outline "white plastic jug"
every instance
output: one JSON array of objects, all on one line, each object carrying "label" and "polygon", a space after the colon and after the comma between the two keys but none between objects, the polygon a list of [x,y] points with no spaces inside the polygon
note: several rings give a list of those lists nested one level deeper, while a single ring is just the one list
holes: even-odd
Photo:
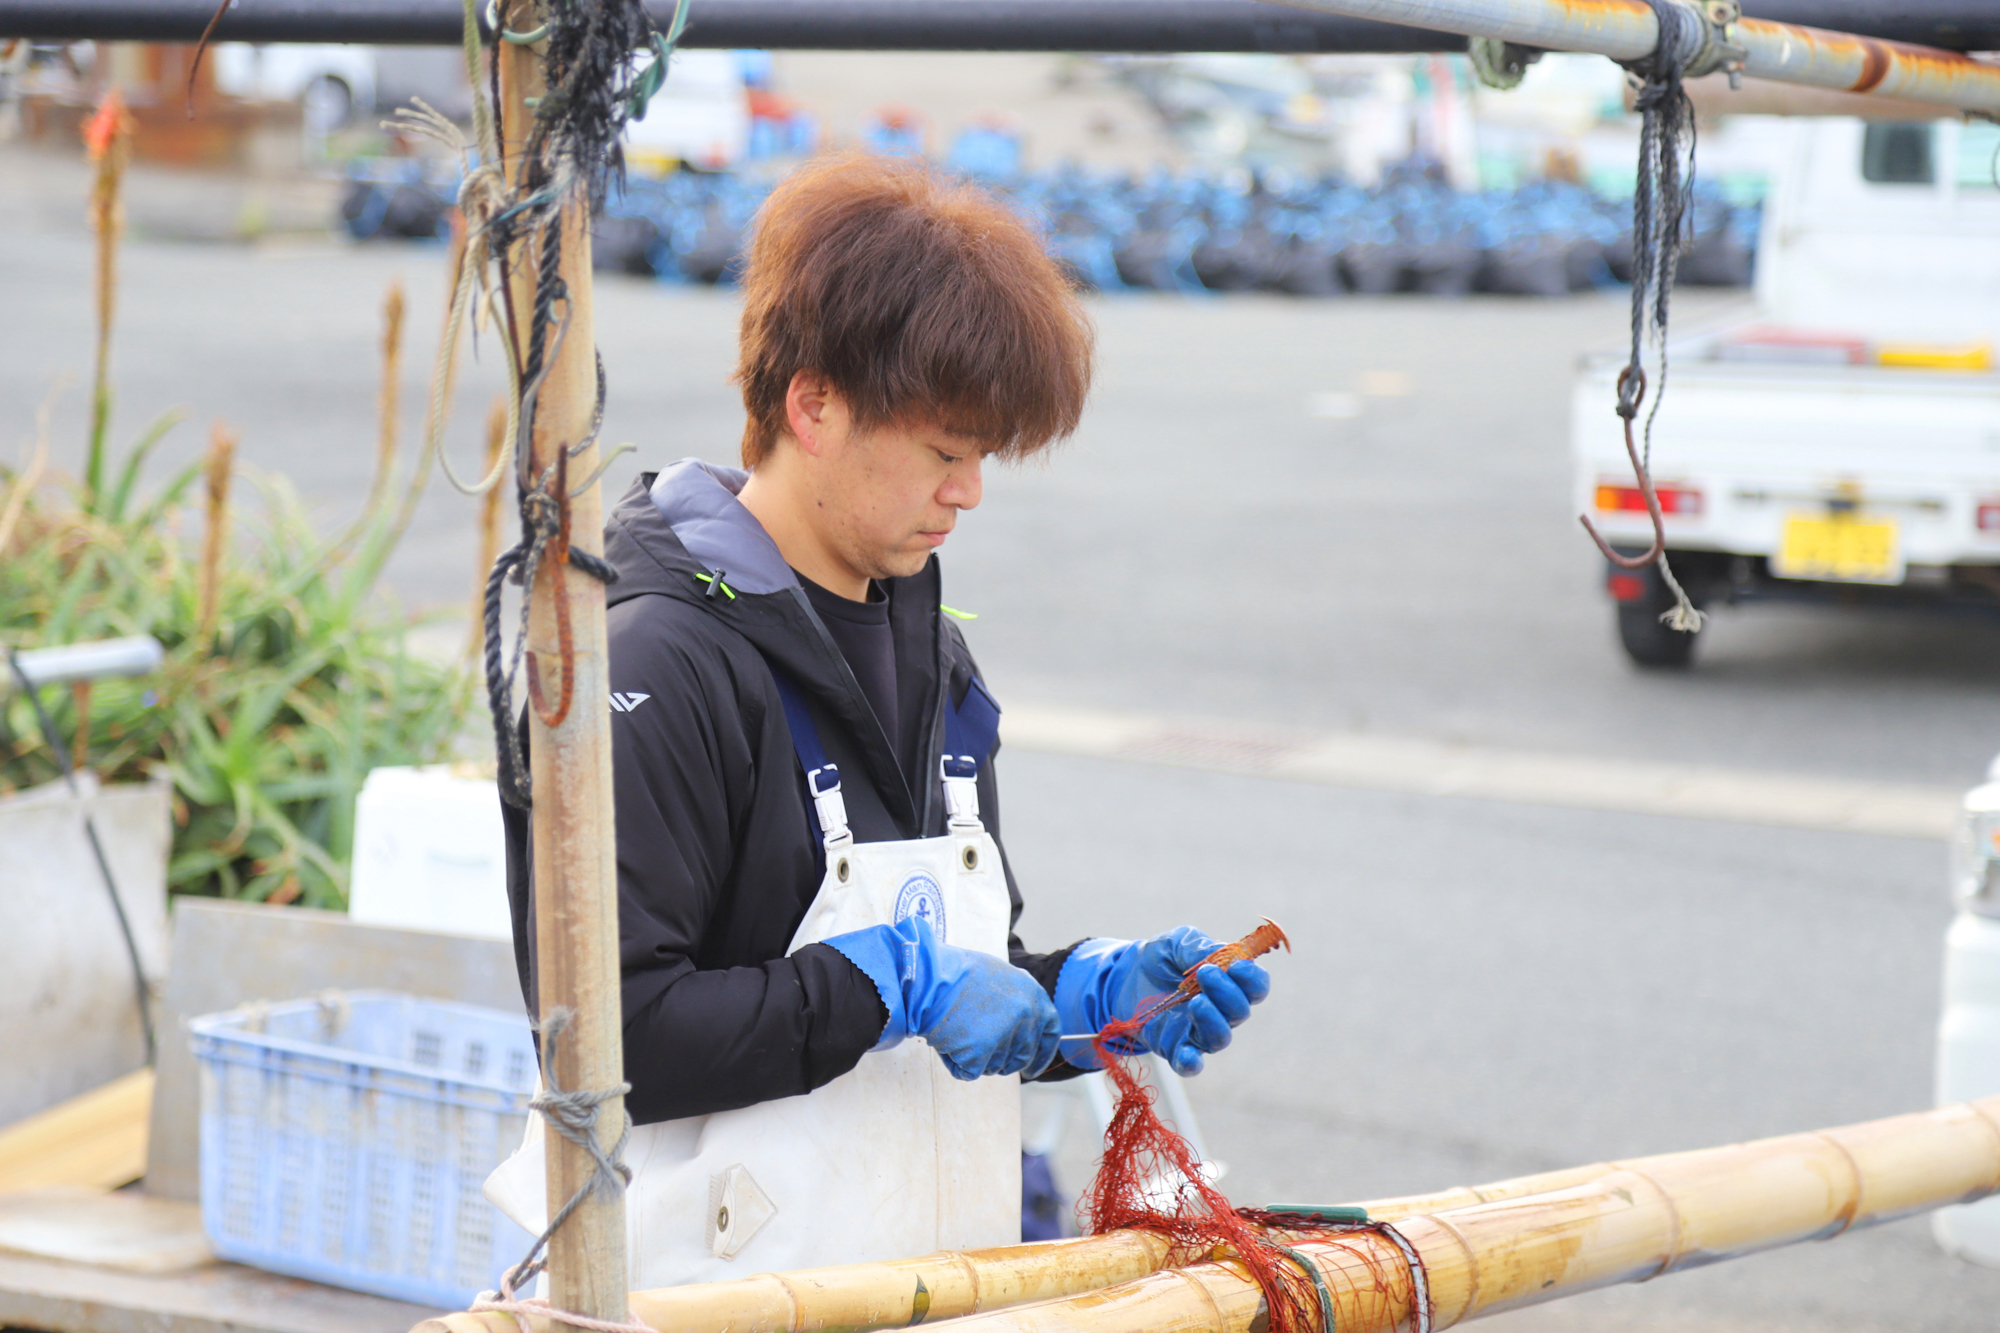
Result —
[{"label": "white plastic jug", "polygon": [[[1960,912],[1946,936],[1943,1008],[1938,1045],[1937,1100],[1944,1104],[2000,1094],[2000,783],[1990,782],[1967,793],[1954,848],[1953,889]],[[2000,1268],[2000,1195],[1977,1203],[1942,1209],[1933,1216],[1934,1233],[1945,1251],[1974,1262]]]}]

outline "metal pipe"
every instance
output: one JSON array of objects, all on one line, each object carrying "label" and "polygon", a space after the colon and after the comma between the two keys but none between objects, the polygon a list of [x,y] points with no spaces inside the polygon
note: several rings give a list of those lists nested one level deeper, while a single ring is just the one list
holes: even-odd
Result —
[{"label": "metal pipe", "polygon": [[[1245,0],[787,0],[701,0],[682,45],[717,48],[1118,52],[1127,53],[1204,51],[1401,53],[1462,50],[1462,35]],[[217,29],[218,40],[452,45],[457,43],[461,10],[456,0],[246,0],[226,12]],[[1889,6],[1874,0],[1747,0],[1746,9],[1756,17],[1962,51],[2000,48],[2000,7],[1987,0],[1932,0]],[[0,0],[0,34],[37,39],[194,41],[213,13],[213,0]],[[662,23],[671,15],[671,0],[651,4]]]},{"label": "metal pipe", "polygon": [[2000,49],[2000,7],[1991,0],[1923,0],[1919,3],[1886,3],[1882,0],[1744,0],[1744,14],[1758,19],[1807,26],[1958,51],[1989,51]]},{"label": "metal pipe", "polygon": [[[694,6],[680,46],[704,48],[1120,52],[1230,51],[1288,53],[1345,52],[1401,53],[1463,50],[1462,37],[1242,0],[957,0],[703,0]],[[224,13],[215,40],[266,42],[359,42],[380,44],[453,45],[459,40],[462,10],[458,0],[248,0]],[[214,14],[214,0],[0,0],[0,34],[40,39],[194,41]],[[646,0],[656,22],[664,28],[672,18],[673,0]]]},{"label": "metal pipe", "polygon": [[[130,637],[23,650],[14,655],[20,677],[32,686],[145,675],[158,670],[164,661],[164,650],[157,639],[148,634]],[[0,678],[0,689],[5,689],[5,681]]]},{"label": "metal pipe", "polygon": [[[1741,52],[1741,72],[1752,77],[1836,90],[1896,97],[2000,115],[2000,67],[1947,51],[1756,18],[1743,18],[1727,26],[1726,41]],[[1535,48],[1601,54],[1620,62],[1649,56],[1658,42],[1658,19],[1644,0],[1277,0],[1300,8],[1389,22],[1403,22]]]}]

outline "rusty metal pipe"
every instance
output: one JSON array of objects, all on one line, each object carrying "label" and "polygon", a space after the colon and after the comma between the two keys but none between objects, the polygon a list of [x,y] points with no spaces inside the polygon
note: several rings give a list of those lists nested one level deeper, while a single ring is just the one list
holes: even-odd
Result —
[{"label": "rusty metal pipe", "polygon": [[[2000,67],[1948,51],[1753,18],[1728,23],[1723,35],[1741,54],[1741,72],[1752,77],[1835,90],[1896,97],[2000,115]],[[1271,0],[1291,7],[1498,39],[1521,46],[1601,54],[1623,63],[1648,56],[1658,43],[1658,20],[1644,0]]]}]

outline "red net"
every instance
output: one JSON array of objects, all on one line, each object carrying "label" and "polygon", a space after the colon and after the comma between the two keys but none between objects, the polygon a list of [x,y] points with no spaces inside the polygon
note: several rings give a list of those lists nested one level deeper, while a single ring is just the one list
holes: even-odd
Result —
[{"label": "red net", "polygon": [[[1169,1266],[1232,1256],[1241,1262],[1263,1293],[1272,1333],[1326,1333],[1319,1290],[1300,1257],[1288,1252],[1284,1242],[1245,1210],[1239,1211],[1209,1180],[1193,1147],[1157,1114],[1156,1090],[1144,1082],[1129,1056],[1133,1038],[1147,1022],[1198,991],[1191,968],[1180,987],[1128,1019],[1114,1022],[1096,1036],[1093,1046],[1118,1092],[1099,1170],[1078,1210],[1085,1231],[1092,1235],[1120,1229],[1141,1229],[1166,1237],[1170,1243]],[[1258,955],[1287,940],[1268,922],[1243,940],[1216,951],[1202,962],[1221,965]]]}]

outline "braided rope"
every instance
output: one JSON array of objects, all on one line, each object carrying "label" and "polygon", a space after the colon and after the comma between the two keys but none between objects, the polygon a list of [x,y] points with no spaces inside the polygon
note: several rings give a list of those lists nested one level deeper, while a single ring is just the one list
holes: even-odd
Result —
[{"label": "braided rope", "polygon": [[[1642,81],[1634,101],[1642,122],[1634,201],[1633,262],[1630,357],[1619,384],[1618,414],[1630,425],[1646,392],[1642,350],[1649,334],[1659,350],[1659,377],[1644,425],[1637,474],[1651,506],[1656,506],[1650,468],[1653,429],[1667,385],[1669,308],[1680,259],[1686,248],[1694,170],[1695,123],[1692,105],[1682,82],[1687,62],[1703,43],[1702,19],[1678,0],[1646,0],[1656,16],[1658,36],[1654,54],[1638,69]],[[1672,573],[1662,540],[1656,560],[1663,581],[1675,596],[1676,605],[1660,618],[1673,629],[1696,633],[1704,618]]]},{"label": "braided rope", "polygon": [[[1616,414],[1623,420],[1625,447],[1652,526],[1652,543],[1641,555],[1625,555],[1612,548],[1586,514],[1580,521],[1602,554],[1616,568],[1634,570],[1655,565],[1676,604],[1659,618],[1676,631],[1698,632],[1704,618],[1675,577],[1668,563],[1663,515],[1650,470],[1652,431],[1663,399],[1668,367],[1668,313],[1679,260],[1688,239],[1689,205],[1692,192],[1695,132],[1693,109],[1682,82],[1690,60],[1709,49],[1706,20],[1683,0],[1646,0],[1657,19],[1656,49],[1647,57],[1626,66],[1640,83],[1634,102],[1643,117],[1634,196],[1632,305],[1630,355],[1617,380]],[[1660,387],[1643,426],[1643,446],[1634,438],[1634,424],[1648,388],[1643,353],[1649,337],[1659,345]]]}]

